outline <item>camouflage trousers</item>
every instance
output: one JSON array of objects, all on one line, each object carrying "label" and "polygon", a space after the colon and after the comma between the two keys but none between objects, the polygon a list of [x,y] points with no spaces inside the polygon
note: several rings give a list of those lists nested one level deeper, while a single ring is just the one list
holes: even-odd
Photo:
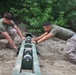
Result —
[{"label": "camouflage trousers", "polygon": [[71,59],[76,62],[76,35],[72,36],[69,40],[68,38],[66,45],[64,49],[64,52],[63,52],[66,57]]},{"label": "camouflage trousers", "polygon": [[[8,33],[12,39],[13,41],[14,39],[17,34],[17,33],[16,29],[12,28],[6,31],[8,32]],[[5,39],[5,38],[1,33],[0,35],[0,39]]]}]

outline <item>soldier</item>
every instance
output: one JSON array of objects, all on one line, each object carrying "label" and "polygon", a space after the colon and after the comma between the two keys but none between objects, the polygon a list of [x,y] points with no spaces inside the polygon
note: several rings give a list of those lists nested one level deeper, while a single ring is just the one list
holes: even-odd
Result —
[{"label": "soldier", "polygon": [[13,21],[12,19],[12,15],[10,13],[6,13],[2,16],[4,17],[0,19],[0,38],[3,39],[1,38],[6,38],[7,39],[9,43],[8,42],[8,47],[12,46],[15,50],[18,50],[18,48],[13,41],[14,41],[14,39],[17,33],[18,33],[22,40],[25,40],[25,37],[24,37],[19,29]]},{"label": "soldier", "polygon": [[49,22],[46,22],[46,24],[45,22],[43,26],[45,33],[40,36],[36,38],[33,38],[32,42],[36,43],[37,44],[46,40],[49,38],[53,37],[54,36],[61,39],[66,40],[67,40],[66,45],[63,52],[65,56],[75,61],[76,63],[76,34],[72,31],[68,29],[55,25],[53,25]]}]

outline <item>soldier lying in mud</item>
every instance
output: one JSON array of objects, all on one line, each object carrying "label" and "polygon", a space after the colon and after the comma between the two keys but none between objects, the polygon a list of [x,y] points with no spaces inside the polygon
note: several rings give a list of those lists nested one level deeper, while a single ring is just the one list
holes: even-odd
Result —
[{"label": "soldier lying in mud", "polygon": [[33,38],[32,41],[33,42],[37,44],[46,40],[49,38],[53,37],[54,36],[61,39],[66,40],[67,40],[66,45],[63,52],[66,57],[71,59],[76,62],[76,36],[75,32],[74,32],[70,30],[56,25],[52,25],[50,22],[47,22],[43,24],[43,26],[45,33],[40,36],[36,38]]}]

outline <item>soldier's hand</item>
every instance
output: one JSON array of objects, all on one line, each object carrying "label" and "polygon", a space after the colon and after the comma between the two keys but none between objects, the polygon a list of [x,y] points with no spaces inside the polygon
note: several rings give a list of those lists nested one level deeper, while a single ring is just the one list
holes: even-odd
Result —
[{"label": "soldier's hand", "polygon": [[32,41],[32,43],[36,44],[36,41]]},{"label": "soldier's hand", "polygon": [[36,38],[32,38],[32,41],[36,41]]},{"label": "soldier's hand", "polygon": [[13,47],[15,48],[13,49],[18,50],[18,47],[16,46]]},{"label": "soldier's hand", "polygon": [[24,37],[22,37],[22,40],[26,40],[26,38]]}]

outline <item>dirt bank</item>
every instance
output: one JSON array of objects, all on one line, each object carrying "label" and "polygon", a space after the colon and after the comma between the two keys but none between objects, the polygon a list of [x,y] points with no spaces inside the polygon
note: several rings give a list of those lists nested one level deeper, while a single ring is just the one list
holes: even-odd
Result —
[{"label": "dirt bank", "polygon": [[[76,64],[71,62],[64,58],[63,53],[62,54],[63,50],[64,47],[66,42],[62,40],[55,38],[54,39],[50,39],[44,42],[37,45],[38,48],[41,55],[37,57],[39,57],[40,66],[42,75],[76,75]],[[0,75],[12,75],[13,70],[16,60],[16,56],[17,58],[16,53],[14,50],[12,50],[5,48],[1,48],[0,51]],[[16,36],[15,42],[17,42],[15,43],[20,42],[20,40],[19,36],[17,38]]]}]

